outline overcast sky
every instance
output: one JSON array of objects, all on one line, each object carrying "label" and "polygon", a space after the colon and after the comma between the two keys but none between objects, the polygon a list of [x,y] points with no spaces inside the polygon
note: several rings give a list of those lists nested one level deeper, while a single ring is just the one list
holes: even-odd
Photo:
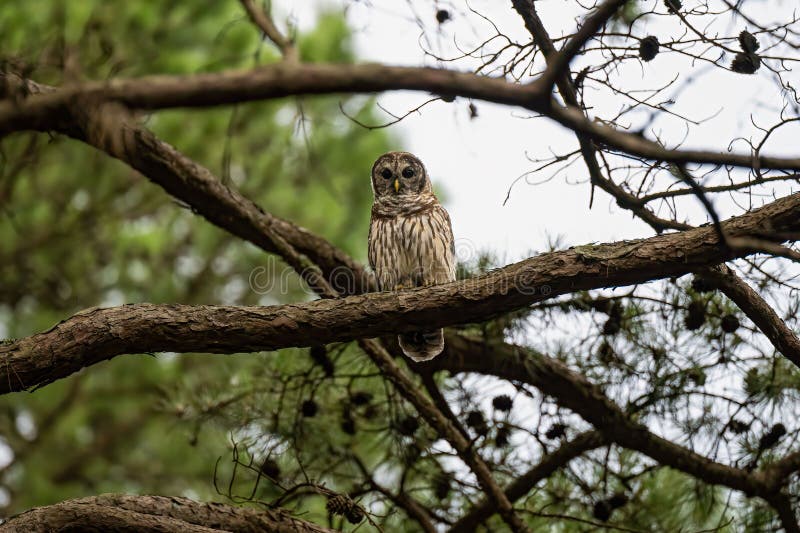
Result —
[{"label": "overcast sky", "polygon": [[[602,242],[652,235],[652,230],[616,206],[609,196],[598,190],[593,209],[588,211],[589,193],[585,168],[579,164],[552,179],[552,170],[533,175],[515,184],[504,206],[508,190],[519,176],[537,166],[526,157],[546,157],[551,150],[561,153],[577,149],[574,134],[546,119],[534,118],[522,110],[475,101],[479,116],[470,120],[467,100],[459,98],[452,103],[434,102],[391,128],[404,140],[403,146],[421,157],[439,190],[443,191],[463,260],[470,249],[493,250],[502,262],[520,259],[546,247],[547,237],[560,237],[569,245],[595,241]],[[750,111],[757,111],[764,126],[777,115],[784,99],[774,85],[760,76],[747,76],[728,72],[674,53],[663,53],[650,63],[630,61],[616,73],[619,87],[657,87],[677,77],[692,76],[695,81],[677,96],[673,110],[695,119],[715,117],[703,125],[688,129],[683,121],[667,117],[654,123],[648,137],[665,139],[668,145],[685,141],[684,147],[726,150],[734,136],[754,137],[758,132],[750,122]],[[322,7],[344,10],[354,31],[358,59],[400,65],[438,65],[421,51],[423,46],[445,57],[454,57],[462,49],[478,44],[494,33],[490,25],[469,12],[465,2],[437,3],[451,12],[453,19],[440,27],[435,20],[436,1],[286,2],[276,6],[277,19],[290,15],[301,29],[314,25],[314,13]],[[509,2],[474,0],[468,5],[492,20],[503,33],[519,43],[529,42],[529,35]],[[539,0],[536,5],[553,38],[575,30],[575,18],[585,13],[574,0]],[[635,28],[636,35],[656,34],[663,43],[685,33],[675,16],[666,15],[638,21]],[[379,102],[395,114],[404,114],[431,97],[424,93],[398,92],[380,95]],[[752,15],[765,22],[787,19],[791,2],[752,2]],[[779,131],[766,150],[773,154],[789,154],[796,146],[797,126],[788,126]],[[616,112],[624,100],[608,91],[587,95],[597,114]],[[722,36],[736,36],[747,24],[708,18],[699,26]],[[706,215],[694,199],[682,207],[695,224],[706,222]],[[741,211],[729,199],[718,198],[715,205],[723,215]],[[475,63],[461,61],[440,65],[461,70],[473,68]],[[734,149],[747,153],[749,148],[740,142]],[[424,35],[417,20],[426,22]],[[719,171],[717,179],[724,182],[725,174]],[[731,56],[722,61],[729,65]]]}]

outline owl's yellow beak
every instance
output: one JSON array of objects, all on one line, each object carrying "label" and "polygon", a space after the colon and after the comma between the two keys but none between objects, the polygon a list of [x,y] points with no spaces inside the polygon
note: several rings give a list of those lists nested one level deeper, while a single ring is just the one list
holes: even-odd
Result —
[{"label": "owl's yellow beak", "polygon": [[398,178],[395,178],[394,183],[394,188],[396,193],[399,191],[400,183]]}]

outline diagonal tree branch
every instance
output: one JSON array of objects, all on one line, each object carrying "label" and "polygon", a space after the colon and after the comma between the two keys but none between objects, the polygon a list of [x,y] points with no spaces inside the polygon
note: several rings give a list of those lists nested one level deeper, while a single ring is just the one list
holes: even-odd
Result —
[{"label": "diagonal tree branch", "polygon": [[727,297],[731,299],[760,330],[781,354],[800,368],[800,338],[786,324],[769,304],[751,287],[727,266],[721,265],[704,271],[702,276],[713,282]]},{"label": "diagonal tree branch", "polygon": [[458,455],[475,475],[480,486],[510,529],[515,532],[527,532],[528,528],[514,510],[510,501],[494,479],[490,469],[469,440],[462,435],[451,422],[400,368],[391,356],[378,341],[371,339],[362,339],[358,344],[392,383],[398,391],[409,403],[413,405],[422,418],[443,438],[455,449]]},{"label": "diagonal tree branch", "polygon": [[616,13],[628,0],[606,0],[596,11],[586,18],[578,31],[569,40],[557,54],[548,59],[547,68],[541,77],[541,83],[552,88],[557,79],[569,74],[568,69],[570,63],[583,47]]},{"label": "diagonal tree branch", "polygon": [[[513,481],[505,490],[506,496],[513,502],[525,496],[536,484],[545,479],[577,457],[588,451],[602,446],[606,441],[602,435],[595,431],[588,431],[561,446],[557,450],[541,459],[539,463]],[[449,530],[450,533],[467,533],[473,531],[496,512],[490,502],[484,500],[476,505],[456,522]]]},{"label": "diagonal tree branch", "polygon": [[506,344],[487,346],[485,342],[456,335],[448,335],[445,356],[432,360],[433,367],[454,373],[473,372],[524,382],[557,399],[558,403],[578,414],[598,430],[610,442],[614,442],[625,448],[638,451],[661,464],[689,474],[708,483],[727,486],[751,496],[756,495],[768,500],[774,496],[785,481],[767,470],[751,472],[714,462],[699,454],[652,433],[643,425],[632,420],[597,387],[581,375],[572,371],[559,361],[522,347]]},{"label": "diagonal tree branch", "polygon": [[285,60],[290,61],[294,61],[298,60],[298,55],[297,50],[292,41],[282,34],[275,25],[270,15],[264,10],[257,7],[254,0],[240,0],[249,17],[254,24],[262,31],[264,35],[278,47]]},{"label": "diagonal tree branch", "polygon": [[[280,246],[273,239],[277,235],[322,270],[323,274],[340,294],[362,293],[371,290],[373,282],[371,274],[359,263],[323,238],[293,223],[267,212],[213,175],[211,171],[193,161],[167,143],[158,139],[147,129],[134,123],[125,111],[106,104],[71,109],[71,116],[58,126],[59,131],[90,145],[124,162],[215,225],[270,253],[278,252]],[[6,79],[6,95],[21,91],[34,94],[54,92],[54,88],[8,75]]]}]

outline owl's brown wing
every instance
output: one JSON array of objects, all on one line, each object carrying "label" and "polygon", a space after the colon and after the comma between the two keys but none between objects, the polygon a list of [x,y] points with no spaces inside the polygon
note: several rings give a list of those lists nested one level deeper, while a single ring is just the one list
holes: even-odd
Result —
[{"label": "owl's brown wing", "polygon": [[376,277],[376,281],[379,290],[394,290],[402,273],[397,271],[399,264],[398,259],[397,240],[394,235],[395,218],[379,217],[373,214],[371,219],[368,240],[368,259],[371,267]]},{"label": "owl's brown wing", "polygon": [[448,212],[438,203],[430,212],[428,216],[429,220],[420,238],[428,241],[429,245],[424,245],[419,248],[429,254],[423,262],[426,266],[422,281],[425,285],[445,283],[456,280],[456,264],[454,240],[450,218]]}]

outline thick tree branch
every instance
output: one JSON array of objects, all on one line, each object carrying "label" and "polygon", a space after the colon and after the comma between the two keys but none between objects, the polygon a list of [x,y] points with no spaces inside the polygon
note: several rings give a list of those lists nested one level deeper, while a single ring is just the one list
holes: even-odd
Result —
[{"label": "thick tree branch", "polygon": [[[283,306],[253,307],[198,306],[142,304],[84,311],[40,334],[0,345],[0,393],[37,387],[67,376],[81,368],[121,354],[165,351],[227,353],[268,350],[381,336],[427,328],[481,321],[555,296],[577,291],[634,284],[687,273],[749,253],[742,250],[726,250],[719,246],[714,228],[704,227],[683,232],[603,245],[583,246],[537,256],[472,279],[414,290],[376,293]],[[800,231],[800,192],[775,201],[749,213],[723,222],[723,228],[731,237]]]},{"label": "thick tree branch", "polygon": [[558,403],[578,414],[598,430],[607,440],[650,457],[660,464],[682,471],[708,483],[723,485],[741,491],[750,496],[756,495],[768,500],[778,492],[783,481],[768,470],[751,472],[718,463],[650,432],[644,425],[632,420],[596,386],[558,361],[522,347],[502,343],[490,346],[481,340],[473,340],[457,335],[448,335],[444,356],[433,360],[432,366],[452,373],[473,372],[524,382],[557,399]]},{"label": "thick tree branch", "polygon": [[19,532],[42,533],[62,530],[79,531],[128,532],[133,531],[167,533],[207,533],[223,531],[241,533],[254,533],[268,531],[279,533],[332,533],[332,530],[293,517],[281,511],[259,510],[213,503],[202,503],[180,497],[140,496],[108,494],[99,496],[70,500],[49,506],[35,508],[11,518],[0,526],[0,532]]},{"label": "thick tree branch", "polygon": [[[109,105],[97,105],[73,109],[71,117],[59,126],[59,131],[88,144],[124,162],[215,225],[270,253],[278,253],[281,239],[305,256],[320,269],[331,285],[341,294],[368,292],[373,282],[371,274],[364,270],[363,266],[323,238],[293,223],[267,212],[213,175],[209,170],[190,159],[170,145],[158,139],[146,128],[136,125],[124,111]],[[6,79],[6,94],[21,92],[38,94],[54,92],[54,88],[8,75]],[[280,237],[276,243],[275,235]]]},{"label": "thick tree branch", "polygon": [[703,276],[711,280],[727,297],[731,299],[760,330],[780,353],[800,368],[800,339],[786,324],[763,298],[733,271],[725,265],[720,266],[703,271]]},{"label": "thick tree branch", "polygon": [[579,110],[560,106],[550,98],[549,89],[540,80],[524,85],[493,78],[443,69],[362,64],[358,65],[300,64],[285,62],[252,70],[185,76],[153,76],[127,80],[119,79],[106,82],[92,82],[24,98],[17,93],[15,98],[0,102],[0,136],[16,131],[29,130],[48,131],[69,126],[70,108],[76,106],[94,106],[106,102],[115,102],[132,109],[152,110],[176,107],[204,107],[308,94],[357,93],[402,90],[412,90],[460,96],[521,107],[540,113],[597,142],[643,158],[678,163],[701,163],[765,169],[800,170],[800,158],[782,158],[687,150],[670,150],[637,135],[612,128],[589,119]]}]

